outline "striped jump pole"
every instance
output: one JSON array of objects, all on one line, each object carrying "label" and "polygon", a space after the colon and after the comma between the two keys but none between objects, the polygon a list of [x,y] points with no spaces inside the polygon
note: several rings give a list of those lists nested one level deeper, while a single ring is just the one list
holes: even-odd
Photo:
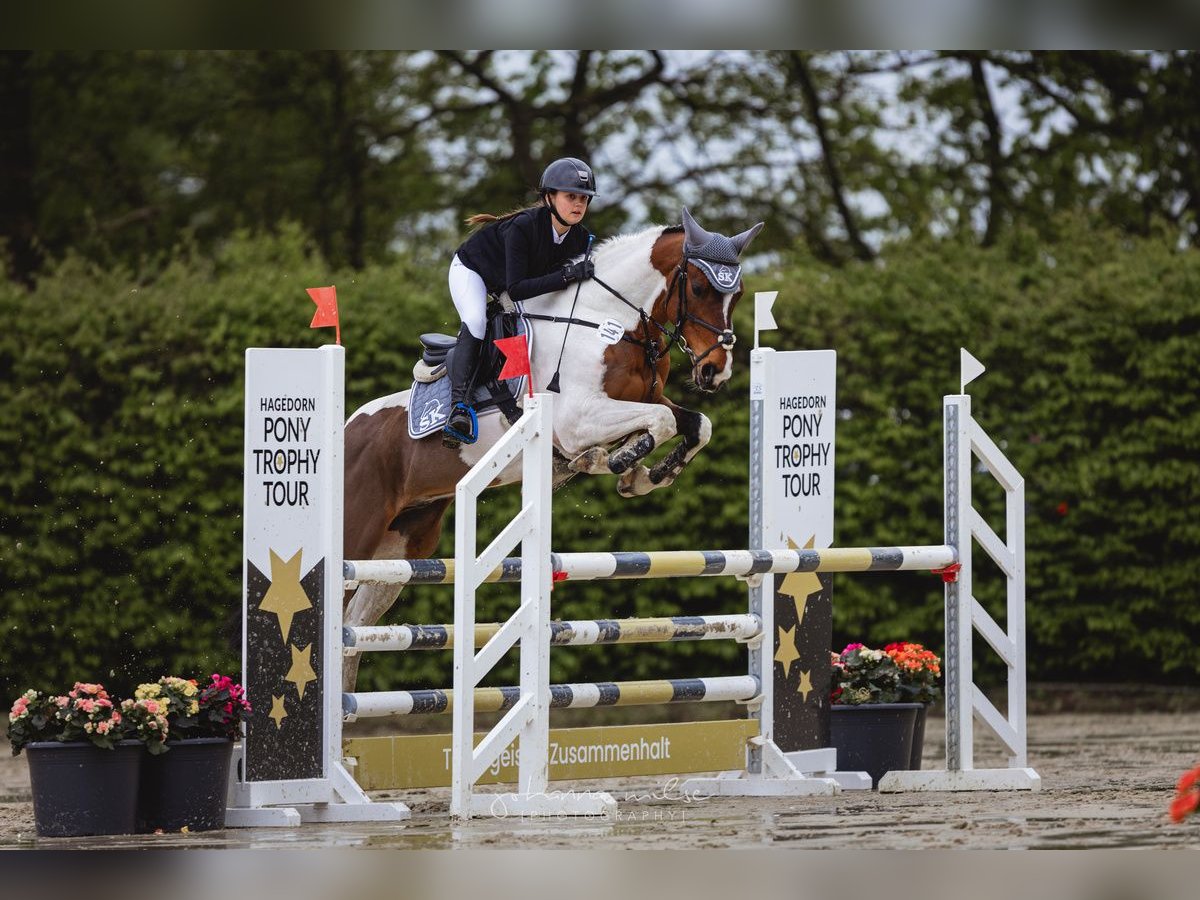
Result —
[{"label": "striped jump pole", "polygon": [[[761,621],[753,615],[714,615],[579,621],[551,621],[550,645],[566,646],[731,639],[744,641],[761,635]],[[359,652],[451,649],[454,645],[454,627],[450,625],[400,625],[396,626],[347,626],[343,628],[343,644],[346,653]],[[482,647],[500,631],[501,623],[478,623],[474,631],[474,647]]]},{"label": "striped jump pole", "polygon": [[[550,685],[550,707],[556,709],[669,704],[691,702],[749,701],[759,694],[759,683],[752,675],[700,678],[648,680],[644,681]],[[426,690],[350,693],[343,693],[343,717],[348,723],[361,718],[447,713],[454,711],[454,690]],[[475,713],[507,712],[521,701],[521,688],[513,687],[475,688],[473,696]]]},{"label": "striped jump pole", "polygon": [[[759,574],[919,571],[945,567],[957,560],[954,548],[947,545],[806,549],[551,553],[551,569],[557,578],[576,581],[713,576],[749,576]],[[454,560],[448,559],[345,561],[342,567],[347,590],[364,583],[401,585],[416,584],[453,584],[455,579]],[[482,580],[486,583],[521,581],[521,559],[507,557]]]}]

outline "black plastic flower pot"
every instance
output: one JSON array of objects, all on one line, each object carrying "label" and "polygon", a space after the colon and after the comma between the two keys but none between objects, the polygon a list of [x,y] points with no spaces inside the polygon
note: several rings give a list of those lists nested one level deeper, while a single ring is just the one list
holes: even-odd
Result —
[{"label": "black plastic flower pot", "polygon": [[925,726],[928,710],[928,704],[921,704],[915,719],[911,754],[908,768],[913,771],[922,769]]},{"label": "black plastic flower pot", "polygon": [[137,741],[121,741],[112,749],[101,749],[88,742],[48,742],[30,742],[25,748],[30,774],[36,833],[44,837],[68,837],[135,833],[139,775],[146,752],[144,745]]},{"label": "black plastic flower pot", "polygon": [[831,745],[837,749],[837,767],[839,771],[865,771],[871,776],[873,788],[877,788],[880,780],[887,771],[908,770],[911,766],[914,729],[917,715],[922,705],[917,703],[895,703],[888,704],[832,705],[830,723]]},{"label": "black plastic flower pot", "polygon": [[143,765],[137,813],[138,832],[176,832],[185,828],[193,832],[224,828],[229,775],[233,742],[222,738],[195,738],[168,742],[166,753],[148,756]]}]

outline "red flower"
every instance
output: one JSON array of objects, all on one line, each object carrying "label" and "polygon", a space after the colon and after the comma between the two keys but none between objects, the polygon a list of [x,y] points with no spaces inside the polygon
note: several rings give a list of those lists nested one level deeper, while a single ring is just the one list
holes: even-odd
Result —
[{"label": "red flower", "polygon": [[1185,773],[1179,780],[1177,786],[1177,794],[1169,809],[1169,815],[1174,822],[1182,822],[1186,817],[1195,812],[1200,804],[1200,766]]},{"label": "red flower", "polygon": [[1178,822],[1182,822],[1185,818],[1196,810],[1198,804],[1200,804],[1200,793],[1194,792],[1183,793],[1177,796],[1170,806],[1169,813],[1173,821]]},{"label": "red flower", "polygon": [[1200,778],[1200,765],[1198,767],[1185,773],[1181,776],[1177,785],[1177,790],[1181,793],[1192,788]]},{"label": "red flower", "polygon": [[1059,517],[1064,517],[1069,513],[1069,507],[1068,502],[1064,501],[1057,504],[1056,511]]}]

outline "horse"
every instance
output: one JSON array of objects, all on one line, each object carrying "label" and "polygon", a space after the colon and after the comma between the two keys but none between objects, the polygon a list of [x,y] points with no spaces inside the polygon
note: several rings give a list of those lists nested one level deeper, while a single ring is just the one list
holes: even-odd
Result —
[{"label": "horse", "polygon": [[[732,375],[733,311],[742,294],[739,258],[764,223],[730,238],[701,228],[685,207],[682,226],[656,226],[601,242],[593,252],[594,278],[523,304],[533,336],[530,366],[534,391],[545,391],[555,375],[559,375],[554,410],[555,488],[577,474],[618,475],[617,491],[631,498],[670,485],[711,438],[709,417],[676,404],[664,394],[674,346],[681,349],[690,363],[690,380],[701,392],[716,392]],[[447,449],[437,433],[415,440],[408,436],[408,390],[367,402],[350,416],[345,427],[344,558],[424,558],[434,553],[456,484],[510,426],[503,414],[479,418],[477,442]],[[345,596],[344,622],[348,625],[373,625],[395,604],[400,586],[364,584]],[[343,661],[344,690],[354,690],[359,658],[356,654]],[[652,451],[678,435],[681,441],[654,466],[641,463]],[[508,465],[491,487],[520,481],[520,460]],[[603,329],[615,344],[597,338]]]}]

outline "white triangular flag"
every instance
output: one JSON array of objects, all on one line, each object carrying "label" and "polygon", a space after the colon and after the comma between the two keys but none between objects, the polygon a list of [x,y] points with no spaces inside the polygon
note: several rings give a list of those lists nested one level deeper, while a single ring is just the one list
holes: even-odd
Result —
[{"label": "white triangular flag", "polygon": [[759,348],[759,332],[765,330],[773,330],[778,328],[772,314],[772,306],[779,292],[755,292],[755,338],[754,347]]},{"label": "white triangular flag", "polygon": [[960,393],[965,393],[965,386],[984,373],[986,368],[983,364],[964,348],[960,348]]}]

